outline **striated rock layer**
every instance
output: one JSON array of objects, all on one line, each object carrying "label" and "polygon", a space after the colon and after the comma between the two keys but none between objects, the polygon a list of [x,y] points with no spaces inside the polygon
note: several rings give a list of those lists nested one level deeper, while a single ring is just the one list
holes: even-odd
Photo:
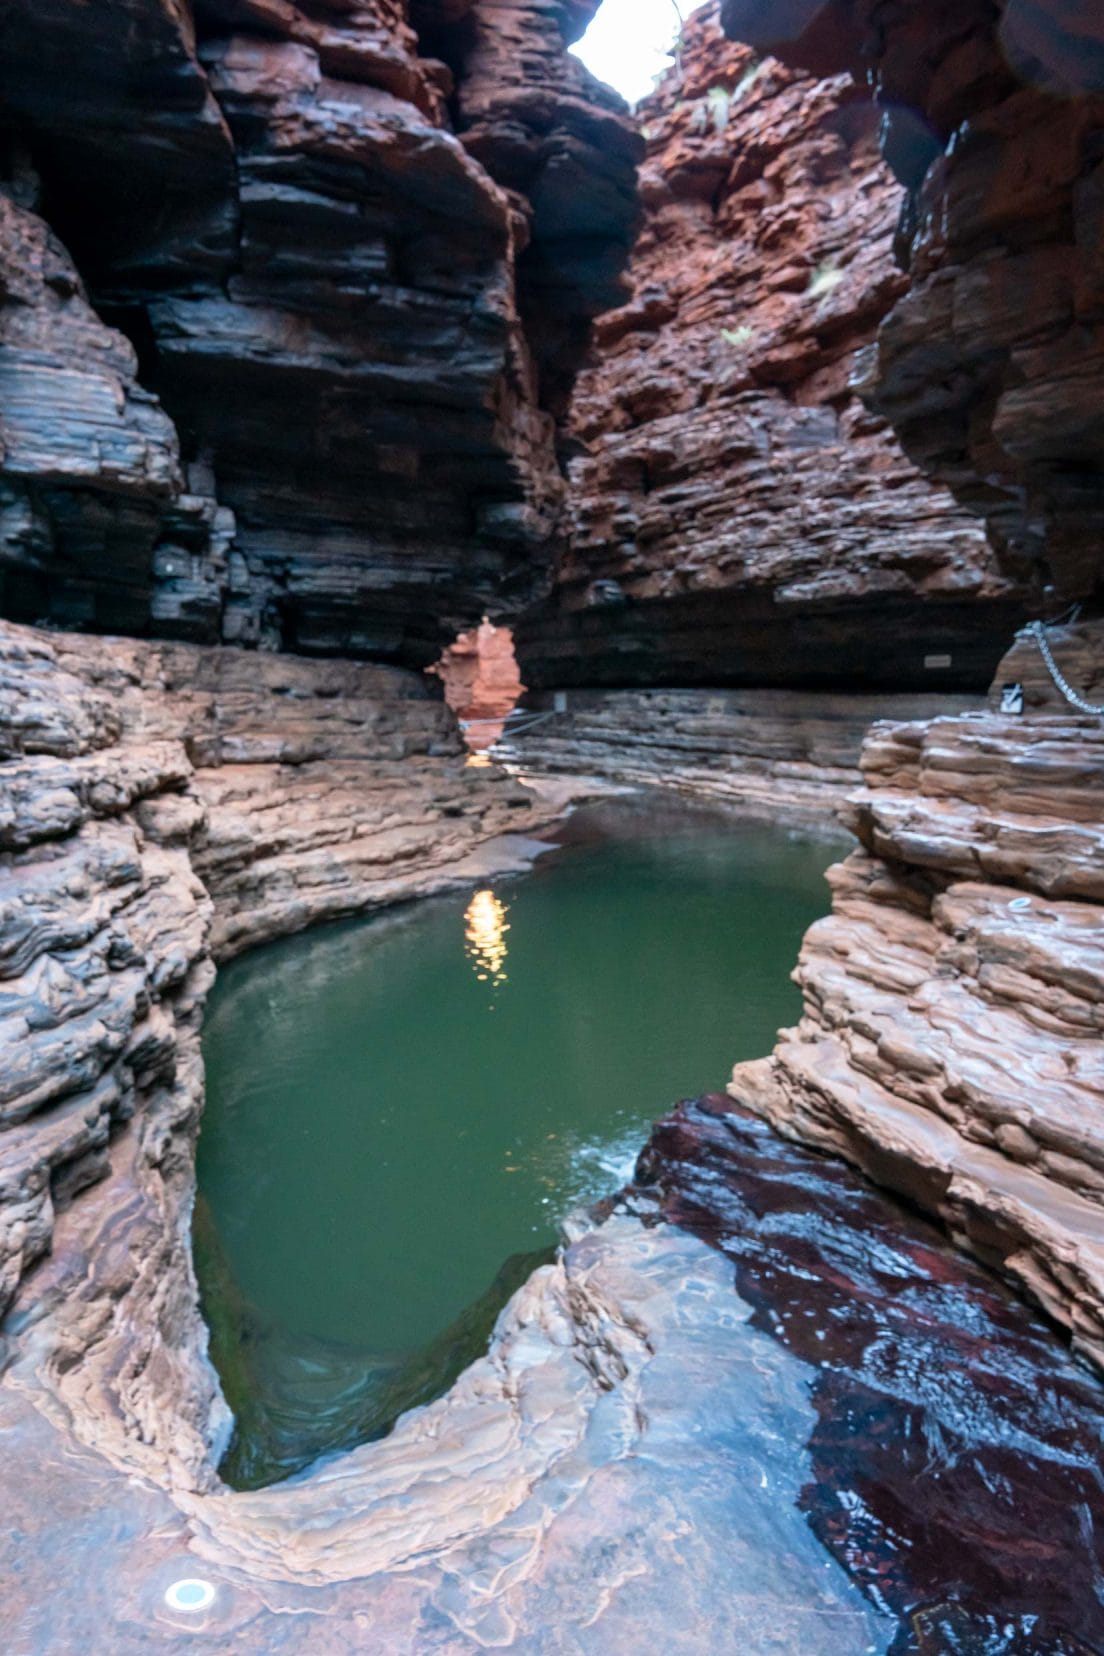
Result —
[{"label": "striated rock layer", "polygon": [[[521,602],[541,586],[555,542],[562,490],[554,431],[592,315],[615,302],[635,211],[634,167],[640,144],[616,96],[594,83],[565,47],[595,8],[575,0],[412,8],[415,21],[455,67],[424,55],[402,1],[199,0],[194,12],[163,0],[128,0],[103,10],[64,0],[11,0],[0,19],[0,180],[63,237],[106,320],[128,333],[139,354],[84,315],[83,300],[60,306],[56,267],[0,287],[0,330],[14,312],[18,408],[10,482],[22,516],[4,536],[4,613],[19,619],[428,664],[463,625]],[[107,365],[128,399],[114,419],[135,452],[118,458],[97,448]],[[0,222],[0,260],[18,270],[29,234],[7,215]],[[193,496],[216,497],[224,515],[214,539],[194,519]]]},{"label": "striated rock layer", "polygon": [[850,695],[790,690],[712,688],[659,690],[577,690],[528,695],[525,705],[536,717],[495,750],[529,773],[582,774],[633,787],[657,787],[721,803],[740,815],[796,826],[836,829],[836,812],[860,781],[859,760],[865,734],[874,719],[918,719],[940,713],[949,716],[983,705],[979,697]]},{"label": "striated rock layer", "polygon": [[981,525],[916,470],[883,420],[870,415],[848,384],[857,359],[909,282],[893,261],[892,242],[901,193],[877,149],[876,117],[864,88],[843,74],[822,82],[722,39],[712,4],[688,19],[679,63],[643,108],[648,154],[640,179],[646,218],[630,264],[633,297],[596,325],[594,365],[579,380],[572,415],[568,541],[551,601],[517,625],[518,649],[526,682],[542,687],[737,685],[900,691],[984,691],[1023,609],[1023,593],[997,571]]},{"label": "striated rock layer", "polygon": [[158,629],[184,636],[217,627],[235,519],[202,484],[189,484],[176,430],[156,398],[139,383],[137,354],[128,340],[97,317],[70,256],[40,218],[14,197],[36,195],[32,179],[9,195],[0,190],[0,609],[10,614],[46,615],[72,626],[95,623],[99,614],[125,630]]},{"label": "striated rock layer", "polygon": [[216,960],[309,924],[472,881],[524,862],[533,845],[520,836],[542,818],[532,795],[494,769],[470,770],[453,718],[423,676],[391,668],[57,634],[0,626],[0,1041],[7,1057],[0,1092],[0,1312],[36,1263],[36,1303],[59,1301],[64,1309],[32,1343],[37,1362],[94,1434],[128,1444],[140,1463],[148,1447],[161,1474],[201,1482],[223,1420],[206,1367],[187,1240],[194,1183],[193,1149],[203,1097],[198,1028]]},{"label": "striated rock layer", "polygon": [[[1078,713],[1036,681],[1025,717],[994,715],[873,727],[862,754],[864,787],[850,798],[844,814],[861,847],[829,874],[834,912],[808,932],[796,976],[805,997],[803,1018],[766,1060],[736,1067],[731,1091],[784,1132],[840,1153],[943,1219],[958,1239],[1005,1270],[1069,1331],[1075,1346],[1104,1368],[1104,737],[1104,719]],[[1104,622],[1052,630],[1054,653],[1081,694],[1104,672]],[[998,678],[1013,680],[1030,646],[1020,640]]]},{"label": "striated rock layer", "polygon": [[909,193],[897,239],[911,282],[884,323],[862,373],[864,396],[893,425],[911,458],[982,519],[1007,572],[1038,584],[1049,604],[1099,593],[1104,512],[1104,284],[1101,277],[1104,222],[1104,18],[1098,6],[1018,0],[944,0],[888,6],[880,0],[722,0],[723,22],[731,35],[821,74],[852,66],[885,107],[884,151]]}]

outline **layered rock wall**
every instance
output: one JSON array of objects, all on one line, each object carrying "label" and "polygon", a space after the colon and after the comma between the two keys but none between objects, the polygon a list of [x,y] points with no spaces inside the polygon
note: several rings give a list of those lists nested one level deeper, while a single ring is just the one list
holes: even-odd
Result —
[{"label": "layered rock wall", "polygon": [[864,396],[893,425],[911,458],[983,521],[1008,573],[1033,583],[1051,614],[1071,599],[1100,595],[1104,480],[1104,430],[1099,415],[1104,384],[1104,288],[1100,275],[1104,210],[1104,21],[1097,7],[1021,0],[959,0],[889,6],[881,0],[799,0],[781,9],[765,0],[723,0],[723,22],[731,35],[822,74],[850,66],[871,83],[884,111],[885,151],[909,192],[897,239],[911,282],[882,327],[862,374]]},{"label": "layered rock wall", "polygon": [[16,199],[35,200],[38,183],[27,173],[10,180],[11,195],[0,190],[0,610],[30,617],[49,615],[71,627],[109,622],[129,631],[162,630],[184,636],[217,630],[235,520],[203,483],[189,483],[176,430],[158,400],[140,384],[137,354],[125,336],[100,321],[68,253],[39,216]]},{"label": "layered rock wall", "polygon": [[857,358],[908,284],[891,251],[901,192],[878,153],[876,117],[864,88],[845,74],[821,81],[723,40],[712,4],[688,19],[679,62],[642,110],[649,152],[640,179],[646,219],[630,267],[633,297],[596,326],[595,361],[578,382],[573,412],[569,536],[551,602],[521,620],[516,637],[526,683],[543,687],[736,685],[888,692],[985,690],[1023,608],[1017,587],[997,572],[981,526],[910,464],[885,422],[869,414],[848,384]]},{"label": "layered rock wall", "polygon": [[[67,358],[68,374],[36,361],[37,433],[47,440],[30,457],[14,432],[15,517],[6,522],[4,611],[14,618],[428,664],[461,626],[522,601],[540,587],[556,540],[562,484],[555,452],[555,425],[591,315],[614,301],[635,208],[636,138],[615,97],[592,82],[565,46],[593,7],[528,3],[415,9],[416,20],[448,46],[456,69],[422,55],[404,4],[201,0],[194,15],[162,0],[131,0],[108,9],[14,0],[0,20],[0,137],[8,188],[63,236],[104,318],[128,333],[139,354],[58,299],[57,274],[41,273],[36,297],[4,280],[0,318],[14,311],[16,370],[27,384],[28,306],[46,354]],[[169,458],[120,470],[89,441],[78,466],[71,452],[97,423],[103,355],[114,353],[129,404],[116,423],[149,428]],[[188,501],[215,497],[225,514],[213,539]],[[0,244],[16,269],[28,234],[7,216]],[[96,556],[121,516],[129,537]]]},{"label": "layered rock wall", "polygon": [[[731,1091],[782,1131],[840,1153],[941,1217],[963,1243],[1009,1272],[1071,1335],[1075,1345],[1104,1367],[1104,746],[1104,719],[1078,713],[1028,678],[1028,712],[1020,718],[996,714],[874,727],[862,752],[863,785],[843,813],[861,847],[830,873],[834,911],[807,934],[797,975],[805,1000],[803,1019],[765,1061],[736,1067]],[[1075,691],[1088,693],[1104,674],[1104,624],[1053,631],[1053,649]],[[1014,682],[1037,647],[1025,637],[1010,654],[997,682]]]},{"label": "layered rock wall", "polygon": [[65,1308],[38,1337],[38,1364],[95,1433],[120,1439],[186,1480],[210,1476],[209,1449],[224,1420],[202,1358],[206,1340],[196,1309],[188,1232],[194,1181],[193,1151],[203,1094],[198,1030],[216,959],[312,923],[477,879],[524,858],[517,836],[541,819],[531,795],[494,769],[470,770],[452,716],[422,675],[389,668],[59,634],[0,627],[0,1039],[6,1058],[0,1101],[0,1313],[10,1302],[22,1277],[56,1246],[36,1277],[36,1304]]},{"label": "layered rock wall", "polygon": [[720,803],[743,816],[799,827],[837,830],[836,813],[860,781],[859,760],[865,735],[874,719],[920,719],[940,712],[948,716],[981,705],[980,698],[960,697],[850,695],[786,690],[577,690],[529,695],[525,702],[534,719],[495,751],[529,771],[584,774],[629,787],[656,787]]},{"label": "layered rock wall", "polygon": [[[833,872],[834,914],[809,932],[799,970],[806,1012],[769,1061],[737,1069],[732,1089],[782,1130],[840,1152],[940,1215],[961,1240],[1013,1274],[1097,1364],[1104,1362],[1101,1142],[1104,1096],[1099,1023],[1104,751],[1102,718],[1069,704],[1028,631],[998,667],[990,702],[998,710],[1005,687],[1023,686],[1026,715],[874,727],[863,754],[864,785],[845,813],[863,848]],[[884,111],[882,145],[907,191],[896,243],[910,280],[857,372],[865,399],[893,422],[909,455],[984,522],[1007,575],[1031,587],[1046,610],[1100,595],[1100,396],[1102,381],[1098,189],[1104,128],[1104,25],[1084,8],[1005,3],[890,7],[873,0],[797,0],[782,9],[750,0],[724,0],[723,19],[731,33],[815,73],[854,67],[870,78]],[[1104,628],[1093,620],[1048,630],[1053,652],[1075,695],[1099,708]]]}]

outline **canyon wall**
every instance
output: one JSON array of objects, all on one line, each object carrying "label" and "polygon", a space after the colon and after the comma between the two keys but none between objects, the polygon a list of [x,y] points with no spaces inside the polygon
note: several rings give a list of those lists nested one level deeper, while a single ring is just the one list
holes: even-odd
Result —
[{"label": "canyon wall", "polygon": [[[750,0],[724,0],[729,30],[814,72],[851,67],[869,77],[884,108],[883,145],[908,190],[896,241],[911,278],[861,367],[863,395],[893,422],[909,455],[983,521],[1006,574],[1031,586],[1052,615],[1074,598],[1085,601],[1085,619],[1046,630],[1065,693],[1028,629],[998,667],[987,715],[874,727],[863,750],[863,783],[844,813],[862,848],[832,872],[833,914],[808,933],[799,968],[805,1015],[767,1061],[736,1069],[731,1090],[785,1132],[841,1153],[940,1216],[961,1241],[1017,1278],[1098,1365],[1104,1364],[1104,1230],[1101,916],[1104,912],[1104,718],[1104,623],[1092,618],[1104,571],[1100,542],[1104,322],[1099,281],[1101,160],[1104,150],[1104,27],[1083,9],[1027,3],[883,6],[872,0],[798,0],[781,10]],[[999,712],[1003,687],[1023,686],[1024,715]]]},{"label": "canyon wall", "polygon": [[908,191],[896,242],[910,279],[862,368],[863,395],[893,425],[912,460],[982,519],[1006,572],[1039,588],[1052,614],[1066,601],[1100,596],[1104,499],[1104,286],[1100,275],[1104,212],[1104,24],[1097,7],[1026,0],[951,0],[890,6],[882,0],[793,0],[782,9],[763,0],[722,0],[723,21],[730,35],[819,74],[849,68],[870,84],[883,110],[885,153]]},{"label": "canyon wall", "polygon": [[547,817],[531,794],[493,768],[470,769],[454,720],[423,675],[379,665],[318,662],[227,649],[50,634],[0,623],[0,1038],[6,1057],[0,1108],[0,1316],[32,1266],[36,1364],[96,1439],[120,1439],[138,1459],[189,1483],[213,1476],[208,1453],[225,1417],[203,1360],[206,1337],[196,1309],[189,1237],[195,1139],[203,1098],[199,1027],[216,960],[314,923],[469,882],[524,863],[532,848],[522,836]]},{"label": "canyon wall", "polygon": [[406,6],[395,1],[199,0],[194,11],[159,0],[90,8],[64,0],[11,0],[0,19],[0,174],[7,197],[0,225],[0,504],[3,614],[26,621],[429,664],[463,625],[519,604],[541,587],[556,542],[562,490],[554,432],[592,316],[616,301],[635,210],[634,166],[640,144],[616,96],[594,82],[565,48],[595,8],[589,0]]},{"label": "canyon wall", "polygon": [[849,382],[884,316],[909,286],[892,253],[901,192],[878,152],[877,120],[865,88],[844,73],[823,81],[723,39],[712,3],[688,19],[679,59],[640,111],[649,149],[640,177],[645,219],[630,265],[631,299],[596,324],[594,361],[578,382],[571,420],[568,537],[550,601],[525,615],[515,631],[524,679],[534,688],[721,685],[858,692],[984,692],[1025,605],[1025,591],[997,569],[981,524],[907,460],[889,425],[867,411]]},{"label": "canyon wall", "polygon": [[494,752],[527,772],[590,776],[627,787],[654,787],[722,804],[747,817],[810,829],[837,831],[836,814],[861,780],[859,765],[865,733],[876,719],[921,719],[938,711],[948,716],[980,706],[980,698],[961,696],[850,694],[821,691],[711,688],[690,689],[578,690],[529,694],[524,705],[534,720],[497,745]]},{"label": "canyon wall", "polygon": [[[939,1215],[963,1244],[1009,1273],[1070,1333],[1076,1347],[1104,1368],[1104,720],[1072,710],[1033,663],[1026,714],[874,725],[862,753],[863,787],[850,798],[843,817],[861,847],[829,873],[833,912],[806,936],[797,975],[804,997],[804,1015],[767,1060],[736,1067],[731,1091],[783,1132],[847,1156],[878,1180]],[[1104,686],[1104,622],[1053,630],[1053,650],[1072,686],[1083,695]],[[997,682],[1013,682],[1038,647],[1026,639],[1016,644]]]},{"label": "canyon wall", "polygon": [[[217,959],[297,927],[518,864],[542,812],[508,776],[466,766],[453,721],[419,672],[459,627],[533,597],[558,546],[555,431],[593,312],[610,307],[632,216],[632,131],[563,53],[590,0],[199,0],[194,15],[167,0],[9,0],[0,19],[4,189],[0,193],[0,543],[4,609],[18,619],[186,637],[158,644],[4,625],[0,633],[0,1012],[7,1067],[0,1102],[0,1300],[6,1307],[0,1413],[20,1624],[36,1647],[187,1637],[163,1590],[202,1562],[221,1595],[203,1633],[269,1650],[311,1628],[347,1648],[516,1647],[556,1623],[585,1650],[636,1648],[644,1624],[700,1649],[824,1637],[861,1652],[891,1632],[814,1548],[803,1514],[810,1384],[732,1304],[731,1271],[692,1238],[621,1215],[536,1276],[510,1306],[489,1355],[391,1437],[282,1490],[227,1496],[213,1470],[227,1421],[205,1358],[188,1246],[203,1000]],[[734,1096],[787,1134],[840,1153],[938,1216],[959,1240],[1009,1273],[1104,1366],[1103,725],[1062,698],[1028,634],[1000,655],[1024,613],[1097,595],[1100,563],[1100,103],[1101,35],[1073,5],[724,0],[728,26],[794,60],[788,71],[719,44],[708,13],[690,27],[682,75],[657,101],[634,299],[606,320],[576,415],[571,539],[552,598],[524,623],[523,669],[543,692],[568,687],[573,736],[548,719],[533,739],[567,765],[586,748],[633,781],[685,767],[693,788],[814,814],[849,786],[860,718],[882,705],[846,816],[860,846],[832,875],[833,913],[809,933],[799,969],[805,1013],[775,1052],[733,1076]],[[666,1176],[663,1216],[756,1243],[739,1205],[757,1135],[714,1104],[661,1129],[644,1169]],[[1075,693],[1104,702],[1104,626],[1090,617],[1049,634]],[[945,1374],[922,1339],[894,1364],[883,1328],[857,1365],[865,1398],[920,1373]],[[871,68],[888,108],[887,151],[907,190],[900,215],[857,89],[807,77]],[[933,680],[964,693],[994,685],[990,711],[930,720],[862,698],[926,693]],[[751,1594],[731,1593],[733,1493],[770,1487],[769,1506],[747,1506]],[[992,1376],[986,1323],[981,1357],[915,1440],[928,1444]],[[1055,1428],[1068,1490],[1053,1523],[1084,1510],[1064,1417]],[[1028,1341],[1024,1406],[1047,1399],[1043,1336]],[[803,1164],[794,1271],[806,1280],[810,1164]],[[907,1272],[880,1253],[891,1330]],[[954,1280],[951,1262],[927,1252],[923,1292]],[[381,658],[369,665],[272,654],[270,647]],[[1024,685],[1025,715],[996,712],[1002,684]],[[957,1331],[967,1301],[952,1292],[939,1314]],[[999,1509],[965,1530],[1000,1537]],[[874,1202],[839,1176],[842,1206]],[[850,1455],[848,1414],[827,1423]]]}]

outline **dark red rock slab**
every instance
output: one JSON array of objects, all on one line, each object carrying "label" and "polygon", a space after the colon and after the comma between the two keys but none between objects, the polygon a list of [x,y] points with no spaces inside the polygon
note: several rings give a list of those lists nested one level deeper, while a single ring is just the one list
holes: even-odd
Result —
[{"label": "dark red rock slab", "polygon": [[657,1190],[663,1217],[709,1242],[734,1264],[738,1295],[756,1308],[752,1320],[808,1365],[808,1383],[818,1418],[810,1444],[813,1472],[801,1500],[814,1531],[880,1608],[892,1611],[901,1625],[891,1651],[971,1656],[1071,1656],[1104,1648],[1101,1445],[1104,1438],[1104,1391],[1070,1356],[1059,1340],[998,1278],[952,1250],[935,1229],[836,1160],[781,1140],[723,1095],[684,1104],[656,1126],[637,1175]]}]

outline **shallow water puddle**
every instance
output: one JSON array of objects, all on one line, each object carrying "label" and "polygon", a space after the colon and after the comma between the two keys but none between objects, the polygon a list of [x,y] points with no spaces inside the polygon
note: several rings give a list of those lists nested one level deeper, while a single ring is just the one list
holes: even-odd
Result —
[{"label": "shallow water puddle", "polygon": [[204,1031],[209,1096],[199,1147],[195,1252],[215,1360],[238,1426],[222,1472],[239,1486],[261,1485],[388,1429],[399,1411],[439,1394],[483,1348],[504,1300],[557,1241],[562,1216],[623,1184],[652,1122],[676,1098],[723,1084],[734,1061],[766,1053],[800,1004],[789,978],[804,930],[829,902],[822,877],[834,848],[682,809],[623,804],[579,813],[563,846],[522,879],[293,939],[231,964],[220,974]]}]

